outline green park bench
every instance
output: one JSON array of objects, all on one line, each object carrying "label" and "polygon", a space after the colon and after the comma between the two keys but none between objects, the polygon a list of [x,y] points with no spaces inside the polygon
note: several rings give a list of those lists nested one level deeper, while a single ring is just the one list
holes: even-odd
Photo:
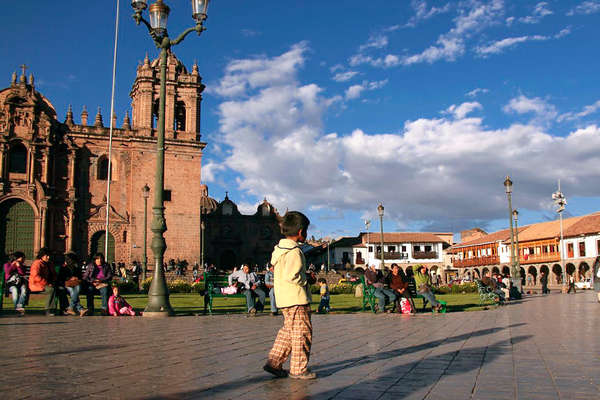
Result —
[{"label": "green park bench", "polygon": [[221,275],[211,274],[204,271],[203,276],[205,285],[204,304],[204,314],[206,314],[208,308],[209,315],[212,315],[213,307],[213,298],[246,298],[245,294],[223,294],[220,288],[228,286],[228,281],[227,276]]},{"label": "green park bench", "polygon": [[371,285],[367,285],[364,274],[360,278],[360,283],[362,286],[362,310],[365,311],[367,306],[367,304],[373,313],[376,313],[375,307],[377,299],[374,295],[375,288]]}]

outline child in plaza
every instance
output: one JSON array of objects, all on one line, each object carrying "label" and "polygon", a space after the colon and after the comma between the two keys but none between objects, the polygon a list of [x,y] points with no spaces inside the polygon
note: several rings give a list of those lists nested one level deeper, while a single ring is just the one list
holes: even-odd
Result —
[{"label": "child in plaza", "polygon": [[330,308],[330,300],[329,289],[326,281],[324,278],[320,278],[318,281],[320,288],[320,303],[318,309],[319,314],[324,312],[322,311],[329,312]]},{"label": "child in plaza", "polygon": [[136,314],[131,305],[128,304],[124,298],[119,295],[119,286],[113,286],[112,290],[113,294],[109,299],[108,303],[109,309],[109,314],[112,316],[135,316]]},{"label": "child in plaza", "polygon": [[[310,222],[306,216],[299,212],[292,211],[285,214],[280,225],[282,234],[286,238],[280,240],[274,249],[272,256],[271,263],[274,267],[274,288],[277,301],[277,307],[281,310],[284,317],[284,324],[278,333],[263,370],[279,377],[288,377],[296,379],[316,379],[316,374],[308,369],[308,365],[312,341],[312,330],[310,302],[310,285],[316,282],[307,274],[305,258],[298,243],[306,240],[307,230]],[[291,354],[289,373],[281,367]]]}]

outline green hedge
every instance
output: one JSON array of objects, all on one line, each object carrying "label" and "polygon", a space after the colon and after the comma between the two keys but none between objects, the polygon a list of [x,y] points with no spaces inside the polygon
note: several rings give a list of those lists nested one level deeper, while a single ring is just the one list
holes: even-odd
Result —
[{"label": "green hedge", "polygon": [[[167,282],[167,286],[170,293],[201,293],[204,289],[204,283],[202,282],[191,283],[191,282],[183,280],[173,280]],[[148,293],[152,280],[152,276],[142,282],[142,289],[144,293]]]},{"label": "green hedge", "polygon": [[[341,283],[337,284],[329,285],[329,290],[330,294],[354,294],[355,286],[348,283]],[[313,284],[310,288],[312,294],[320,294],[320,286],[317,284]]]},{"label": "green hedge", "polygon": [[450,294],[473,293],[478,293],[477,283],[471,282],[469,283],[465,283],[457,285],[448,286],[446,285],[440,286],[434,290],[439,294]]}]

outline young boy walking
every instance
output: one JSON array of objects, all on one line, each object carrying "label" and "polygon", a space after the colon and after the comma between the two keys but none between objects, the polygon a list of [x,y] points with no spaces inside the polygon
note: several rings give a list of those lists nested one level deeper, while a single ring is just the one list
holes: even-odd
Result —
[{"label": "young boy walking", "polygon": [[[276,245],[272,255],[271,263],[274,267],[274,287],[277,306],[282,312],[284,319],[284,324],[278,333],[265,365],[264,370],[278,377],[288,377],[296,379],[316,379],[316,374],[308,369],[308,365],[312,340],[312,328],[310,312],[310,284],[316,283],[307,278],[306,261],[298,243],[306,240],[307,230],[310,222],[306,216],[299,212],[292,211],[286,213],[280,225],[282,235],[286,237]],[[291,354],[289,373],[281,367]]]},{"label": "young boy walking", "polygon": [[320,287],[320,303],[318,309],[318,313],[320,314],[324,312],[328,313],[330,309],[330,300],[329,289],[326,280],[323,278],[318,279],[318,283]]}]

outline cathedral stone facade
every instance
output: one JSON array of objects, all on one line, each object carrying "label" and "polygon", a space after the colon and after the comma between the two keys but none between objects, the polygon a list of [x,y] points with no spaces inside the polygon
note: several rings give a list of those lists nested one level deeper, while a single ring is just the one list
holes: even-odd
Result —
[{"label": "cathedral stone facade", "polygon": [[[105,240],[109,243],[108,259],[120,262],[143,259],[144,203],[141,188],[146,184],[151,188],[148,203],[148,258],[151,266],[153,258],[149,245],[152,235],[149,228],[152,212],[156,163],[156,131],[159,90],[159,61],[150,62],[147,57],[140,66],[130,94],[132,99],[131,120],[127,113],[119,127],[113,115],[113,140],[110,172],[108,158],[109,129],[99,110],[91,122],[84,106],[79,123],[75,123],[71,107],[64,122],[58,121],[56,112],[50,101],[36,90],[33,74],[26,78],[25,67],[17,80],[16,72],[12,77],[10,86],[0,91],[0,258],[4,259],[11,251],[22,250],[30,260],[41,246],[46,246],[58,252],[73,251],[83,257],[104,249]],[[201,161],[205,143],[200,140],[200,116],[203,85],[196,64],[191,72],[171,53],[168,58],[165,144],[165,214],[167,223],[165,259],[178,258],[192,262],[200,259]],[[108,235],[104,230],[107,204],[106,192],[108,178],[111,182]]]}]

